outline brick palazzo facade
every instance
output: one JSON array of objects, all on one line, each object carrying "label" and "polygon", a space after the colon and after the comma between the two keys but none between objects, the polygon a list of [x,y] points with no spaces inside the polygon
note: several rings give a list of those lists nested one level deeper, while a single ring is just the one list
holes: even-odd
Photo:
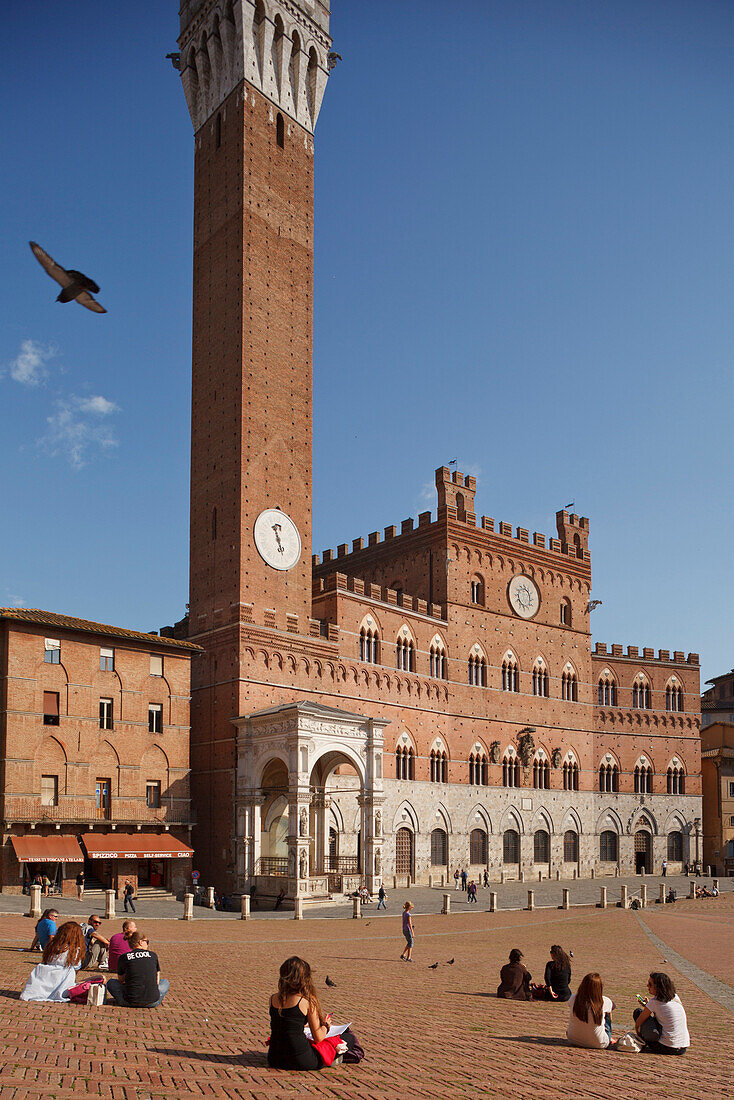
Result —
[{"label": "brick palazzo facade", "polygon": [[128,878],[138,885],[166,888],[179,894],[190,879],[192,818],[189,783],[189,720],[190,662],[198,647],[189,643],[36,610],[0,608],[0,890],[16,894],[38,874],[47,876],[63,896],[75,895],[75,876],[84,868],[89,884],[120,890]]},{"label": "brick palazzo facade", "polygon": [[437,510],[310,559],[312,482],[312,316],[314,128],[331,63],[328,6],[319,0],[183,0],[179,68],[195,132],[195,169],[190,616],[175,629],[206,650],[194,665],[192,689],[192,797],[199,814],[194,839],[202,874],[225,891],[250,887],[309,899],[363,881],[373,890],[385,876],[424,881],[462,866],[496,875],[648,871],[698,857],[701,804],[698,655],[590,643],[589,520],[560,511],[552,538],[475,515],[476,480],[443,467],[436,472]]}]

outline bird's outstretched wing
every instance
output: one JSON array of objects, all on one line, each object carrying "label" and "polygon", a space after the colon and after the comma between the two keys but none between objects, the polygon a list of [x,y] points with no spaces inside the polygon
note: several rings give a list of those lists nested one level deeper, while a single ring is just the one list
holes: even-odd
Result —
[{"label": "bird's outstretched wing", "polygon": [[63,287],[71,285],[74,280],[70,274],[53,260],[51,256],[35,242],[31,241],[29,245],[35,257],[50,277],[52,278]]},{"label": "bird's outstretched wing", "polygon": [[98,313],[106,313],[107,311],[102,305],[93,298],[85,289],[77,295],[75,300],[80,304],[92,311]]}]

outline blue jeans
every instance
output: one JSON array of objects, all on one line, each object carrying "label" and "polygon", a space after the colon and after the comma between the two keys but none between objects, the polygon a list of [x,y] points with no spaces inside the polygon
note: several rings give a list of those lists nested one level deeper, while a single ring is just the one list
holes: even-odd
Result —
[{"label": "blue jeans", "polygon": [[611,1041],[612,1037],[612,1022],[610,1013],[606,1013],[604,1016],[604,1025],[605,1029],[610,1041]]},{"label": "blue jeans", "polygon": [[[124,1007],[132,1007],[125,998],[125,990],[123,984],[117,979],[110,979],[107,983],[106,989],[117,1005]],[[161,979],[158,987],[159,999],[150,1005],[142,1007],[158,1007],[168,991],[170,986],[169,980],[165,979]]]},{"label": "blue jeans", "polygon": [[383,908],[386,909],[386,897],[383,897],[379,899],[377,909]]},{"label": "blue jeans", "polygon": [[128,904],[129,904],[133,913],[136,912],[132,896],[124,895],[124,911],[128,913]]}]

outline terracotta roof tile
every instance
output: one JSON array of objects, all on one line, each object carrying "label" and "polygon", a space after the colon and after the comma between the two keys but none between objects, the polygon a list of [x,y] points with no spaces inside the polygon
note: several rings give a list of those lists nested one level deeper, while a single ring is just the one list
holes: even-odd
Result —
[{"label": "terracotta roof tile", "polygon": [[167,648],[184,650],[193,653],[203,652],[201,647],[189,642],[165,637],[147,632],[139,632],[37,609],[15,608],[0,608],[0,621],[8,620],[35,624],[140,641],[163,646]]}]

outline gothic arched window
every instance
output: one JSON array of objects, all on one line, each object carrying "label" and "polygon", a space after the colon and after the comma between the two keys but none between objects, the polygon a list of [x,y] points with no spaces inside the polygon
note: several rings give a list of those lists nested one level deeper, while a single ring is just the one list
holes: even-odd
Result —
[{"label": "gothic arched window", "polygon": [[508,691],[519,692],[519,678],[517,662],[513,654],[508,653],[503,660],[502,667],[502,691]]}]

